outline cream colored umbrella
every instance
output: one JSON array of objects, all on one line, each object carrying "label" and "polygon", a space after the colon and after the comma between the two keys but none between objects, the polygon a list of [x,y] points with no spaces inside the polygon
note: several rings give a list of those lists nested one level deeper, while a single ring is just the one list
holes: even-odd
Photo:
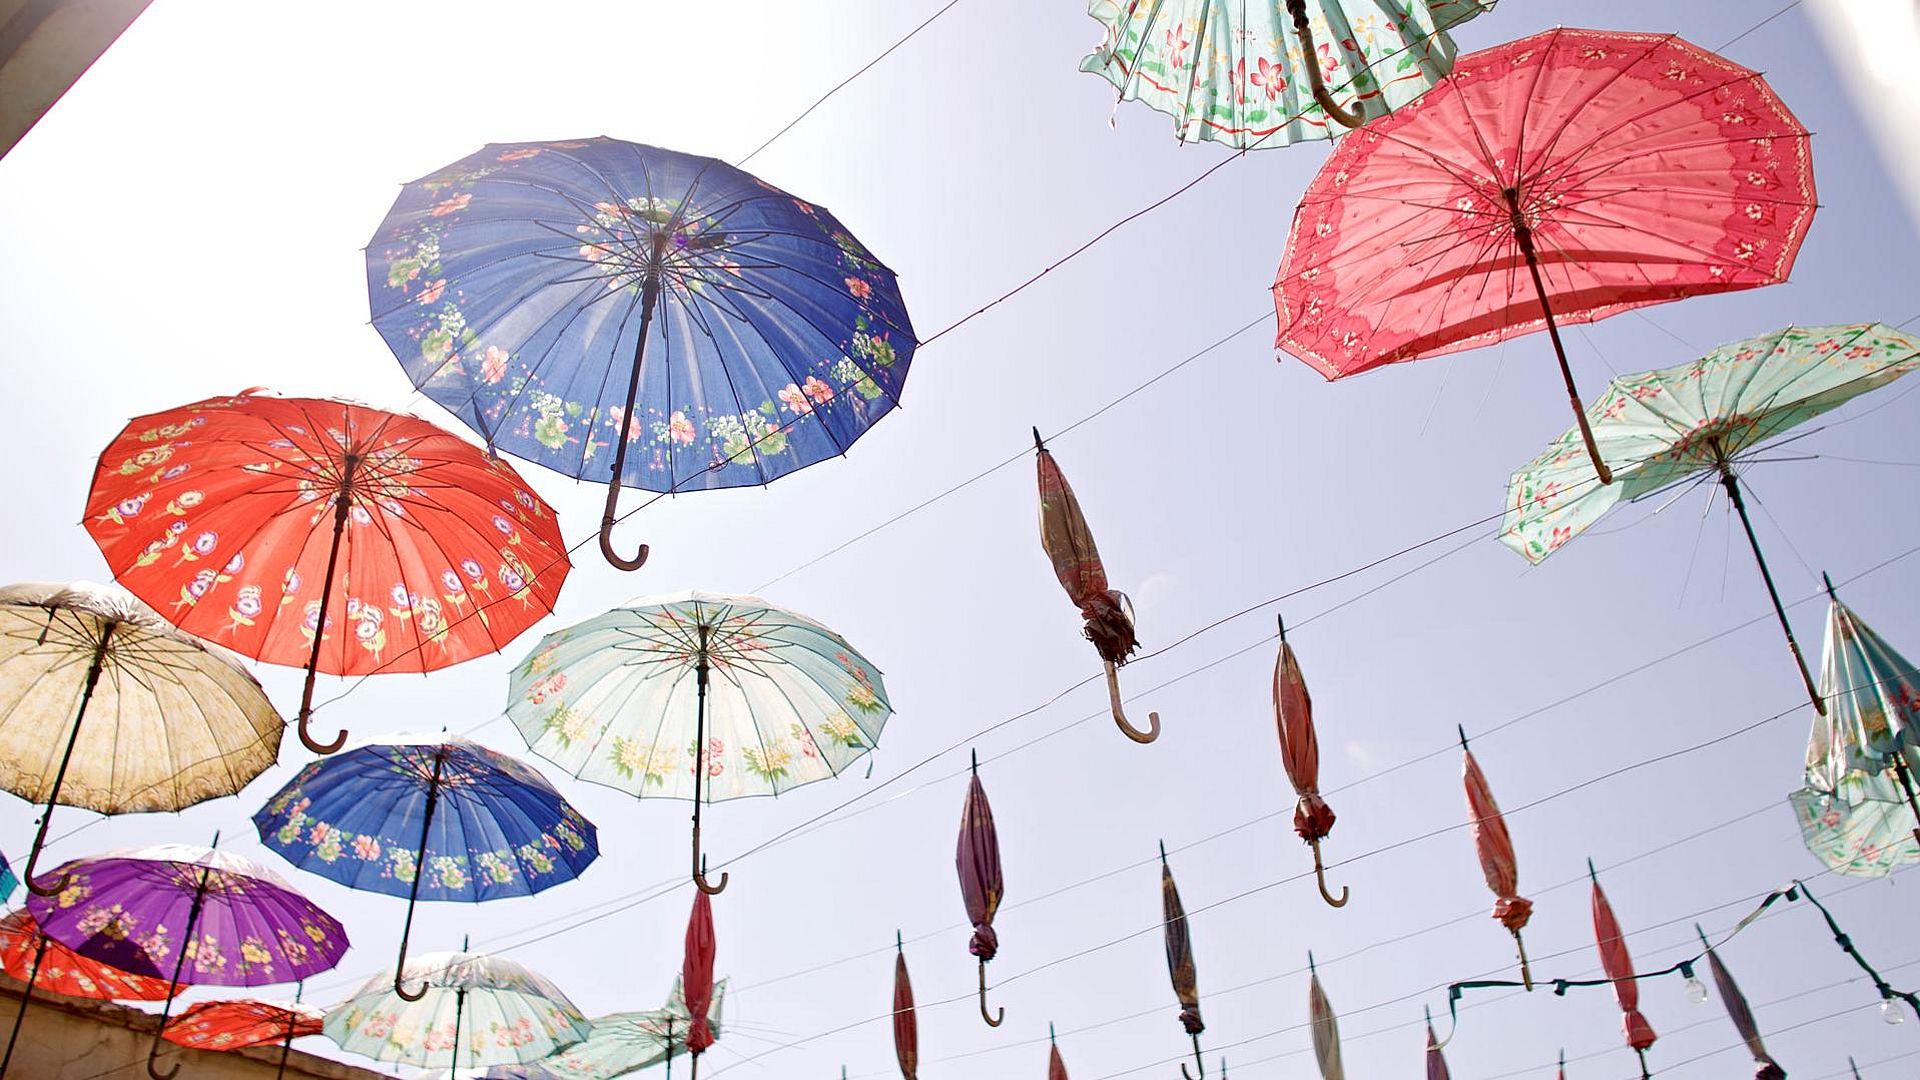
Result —
[{"label": "cream colored umbrella", "polygon": [[37,882],[35,871],[54,805],[64,805],[110,814],[179,810],[212,798],[235,793],[275,761],[285,724],[260,686],[233,655],[177,629],[142,602],[117,587],[77,583],[21,583],[0,588],[0,788],[46,807],[22,876],[31,891],[51,897],[65,882]]}]

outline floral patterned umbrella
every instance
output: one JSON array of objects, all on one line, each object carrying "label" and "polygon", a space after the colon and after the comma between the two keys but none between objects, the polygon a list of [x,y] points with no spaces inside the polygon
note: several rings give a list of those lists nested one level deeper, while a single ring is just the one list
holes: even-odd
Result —
[{"label": "floral patterned umbrella", "polygon": [[308,730],[315,676],[430,671],[498,650],[550,611],[570,567],[555,516],[506,463],[424,420],[341,401],[274,397],[254,389],[134,419],[102,453],[88,502],[86,524],[118,580],[185,631],[270,663],[305,666],[306,678],[298,720],[301,741],[316,754],[337,751],[347,735],[323,745]]},{"label": "floral patterned umbrella", "polygon": [[1706,955],[1714,982],[1732,1021],[1752,1056],[1756,1067],[1755,1080],[1786,1080],[1787,1075],[1765,1048],[1756,1020],[1746,999],[1700,927],[1696,923],[1696,931]]},{"label": "floral patterned umbrella", "polygon": [[700,850],[700,816],[705,803],[780,792],[838,775],[875,745],[891,710],[879,672],[842,637],[806,616],[772,606],[759,598],[692,591],[638,600],[547,636],[513,671],[507,714],[535,752],[580,778],[644,797],[692,798],[692,877],[709,894],[726,887],[727,875],[709,884]]},{"label": "floral patterned umbrella", "polygon": [[[592,1025],[554,984],[533,970],[503,957],[463,952],[423,954],[409,960],[403,968],[379,974],[326,1014],[324,1033],[343,1049],[380,1061],[429,1067],[449,1062],[456,1071],[535,1062],[588,1037]],[[415,1000],[394,993],[401,983],[420,983],[426,992]]]},{"label": "floral patterned umbrella", "polygon": [[0,970],[25,983],[4,1056],[0,1061],[0,1077],[5,1077],[34,990],[41,989],[68,996],[100,1000],[161,1000],[170,996],[170,985],[164,980],[133,974],[82,955],[42,933],[32,915],[24,909],[16,909],[0,919]]},{"label": "floral patterned umbrella", "polygon": [[1121,731],[1134,742],[1150,743],[1159,737],[1159,714],[1149,713],[1149,728],[1144,732],[1131,725],[1123,709],[1116,671],[1138,647],[1129,603],[1124,593],[1112,589],[1088,524],[1071,487],[1035,428],[1034,432],[1040,511],[1040,540],[1064,589],[1084,617],[1083,633],[1094,645],[1103,662],[1112,714]]},{"label": "floral patterned umbrella", "polygon": [[1189,1074],[1183,1061],[1180,1072],[1189,1080],[1203,1080],[1206,1072],[1198,1037],[1205,1031],[1197,988],[1197,973],[1186,914],[1167,860],[1163,841],[1159,846],[1162,867],[1161,890],[1166,957],[1171,983],[1181,1007],[1179,1019],[1193,1046],[1197,1074]]},{"label": "floral patterned umbrella", "polygon": [[[343,926],[262,865],[227,852],[190,845],[172,844],[117,852],[71,861],[59,868],[68,883],[56,897],[29,896],[28,908],[47,934],[85,956],[149,978],[171,969],[159,1030],[166,1027],[174,993],[189,981],[201,985],[252,986],[300,980],[334,967],[350,944]],[[153,1065],[162,1043],[157,1030],[146,1062],[149,1073],[159,1080],[179,1072],[178,1063],[164,1075]]]},{"label": "floral patterned umbrella", "polygon": [[998,939],[992,923],[1005,891],[996,830],[990,806],[979,779],[976,754],[972,763],[972,774],[964,805],[956,854],[956,863],[964,903],[973,931],[968,950],[978,959],[979,981],[979,1006],[983,1020],[991,1027],[998,1027],[1004,1020],[1004,1007],[996,1015],[989,1012],[986,999],[986,965],[997,955]]},{"label": "floral patterned umbrella", "polygon": [[896,931],[896,961],[894,974],[892,1030],[897,1059],[903,1080],[917,1080],[918,1047],[916,1014],[913,992],[904,954],[903,938]]},{"label": "floral patterned umbrella", "polygon": [[[661,1009],[611,1014],[593,1019],[591,1033],[582,1041],[524,1067],[531,1080],[602,1080],[627,1075],[664,1062],[670,1076],[673,1054],[687,1050],[691,1020],[681,980],[677,977],[667,1005]],[[707,1030],[718,1036],[727,982],[723,978],[715,983],[707,1016]]]},{"label": "floral patterned umbrella", "polygon": [[1335,823],[1335,815],[1318,792],[1319,756],[1310,696],[1294,653],[1285,636],[1284,618],[1279,620],[1280,647],[1272,680],[1272,697],[1283,765],[1298,798],[1293,820],[1295,831],[1312,851],[1317,885],[1325,903],[1337,908],[1347,904],[1350,891],[1345,885],[1337,899],[1327,887],[1320,845]]},{"label": "floral patterned umbrella", "polygon": [[1920,804],[1915,801],[1913,776],[1920,767],[1920,672],[1837,598],[1828,580],[1830,603],[1819,689],[1828,706],[1825,715],[1814,719],[1806,756],[1805,787],[1790,796],[1808,848],[1828,866],[1842,874],[1882,877],[1899,864],[1920,861]]},{"label": "floral patterned umbrella", "polygon": [[1309,990],[1309,1017],[1312,1044],[1322,1080],[1344,1080],[1344,1075],[1337,1019],[1318,977],[1312,954],[1308,952],[1310,981]]},{"label": "floral patterned umbrella", "polygon": [[197,1003],[162,1030],[162,1036],[170,1041],[192,1048],[225,1051],[276,1044],[281,1047],[275,1080],[284,1076],[292,1042],[297,1038],[321,1034],[324,1014],[319,1008],[298,1002],[276,1002],[247,999],[226,999]]},{"label": "floral patterned umbrella", "polygon": [[52,896],[66,884],[58,879],[42,880],[36,870],[55,805],[75,806],[107,814],[180,810],[209,799],[235,793],[275,761],[285,724],[260,686],[233,655],[180,631],[122,588],[76,583],[23,583],[0,588],[0,788],[45,806],[23,871],[31,892]]},{"label": "floral patterned umbrella", "polygon": [[[461,737],[394,735],[366,741],[351,749],[310,763],[266,803],[253,819],[262,842],[296,866],[352,888],[408,897],[408,906],[395,971],[403,970],[415,907],[419,900],[478,902],[533,894],[574,879],[598,856],[597,829],[527,764]],[[396,983],[394,993],[413,1001],[418,994]]]},{"label": "floral patterned umbrella", "polygon": [[[1559,28],[1459,58],[1452,77],[1405,109],[1340,141],[1303,197],[1275,286],[1280,346],[1333,380],[1389,364],[1455,352],[1547,329],[1582,437],[1589,427],[1557,327],[1660,302],[1784,282],[1816,207],[1809,135],[1760,75],[1672,36]],[[1602,486],[1610,473],[1588,437],[1587,451]]]},{"label": "floral patterned umbrella", "polygon": [[1807,669],[1746,510],[1737,470],[1747,453],[1785,431],[1920,367],[1920,340],[1882,323],[1787,328],[1722,346],[1702,358],[1673,367],[1618,377],[1583,416],[1592,418],[1592,443],[1613,466],[1617,483],[1596,483],[1593,467],[1579,451],[1580,435],[1570,430],[1511,478],[1500,539],[1530,562],[1539,563],[1617,504],[1704,474],[1719,480],[1741,521],[1796,665],[1815,708],[1824,713],[1826,704]]},{"label": "floral patterned umbrella", "polygon": [[1492,916],[1513,935],[1519,955],[1523,987],[1531,992],[1532,982],[1522,932],[1532,915],[1532,902],[1518,895],[1517,864],[1513,844],[1502,814],[1461,727],[1459,731],[1463,758],[1463,780],[1469,812],[1472,816],[1476,852],[1488,887],[1497,897]]},{"label": "floral patterned umbrella", "polygon": [[1645,1052],[1654,1045],[1658,1036],[1639,1009],[1638,985],[1625,938],[1609,902],[1598,881],[1591,859],[1588,863],[1592,890],[1592,914],[1594,931],[1604,973],[1612,983],[1616,999],[1623,1015],[1623,1028],[1627,1044],[1637,1055],[1644,1080],[1649,1080],[1650,1075]]},{"label": "floral patterned umbrella", "polygon": [[575,477],[610,483],[600,537],[606,559],[625,570],[642,565],[647,547],[630,560],[614,553],[611,538],[621,485],[659,492],[761,485],[816,462],[841,455],[899,400],[916,342],[895,278],[830,214],[721,161],[605,138],[491,145],[405,187],[365,250],[373,321],[416,387],[476,430],[490,446]]},{"label": "floral patterned umbrella", "polygon": [[1174,117],[1179,141],[1211,140],[1244,150],[1328,138],[1406,105],[1445,76],[1452,68],[1456,50],[1447,31],[1493,6],[1494,0],[1265,0],[1238,4],[1222,0],[1090,0],[1088,11],[1105,28],[1101,44],[1081,62],[1081,70],[1101,75],[1116,87],[1119,101],[1136,99]]}]

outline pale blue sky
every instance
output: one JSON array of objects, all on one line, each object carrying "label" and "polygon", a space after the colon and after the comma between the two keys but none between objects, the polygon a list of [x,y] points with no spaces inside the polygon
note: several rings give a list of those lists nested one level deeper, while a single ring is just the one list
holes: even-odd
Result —
[{"label": "pale blue sky", "polygon": [[[1161,711],[1166,736],[1139,748],[1110,728],[1097,684],[1045,703],[1098,667],[1036,543],[1032,463],[1025,459],[794,575],[785,572],[1022,449],[1030,424],[1053,433],[1260,314],[1269,320],[1054,442],[1151,651],[1239,610],[1498,511],[1507,474],[1567,425],[1547,342],[1540,337],[1333,384],[1272,352],[1269,289],[1296,199],[1326,150],[1305,146],[1251,154],[917,356],[902,408],[839,461],[758,489],[662,501],[622,532],[654,544],[647,568],[624,576],[584,553],[545,632],[640,592],[756,590],[840,629],[883,669],[897,709],[873,768],[781,798],[715,806],[705,821],[716,861],[848,800],[973,731],[1044,705],[977,741],[1005,855],[1008,893],[992,975],[1007,1026],[980,1024],[952,860],[964,749],[892,785],[851,816],[742,861],[714,909],[735,1019],[702,1076],[894,1076],[887,1024],[889,999],[894,928],[910,937],[925,1080],[1041,1075],[1051,1019],[1075,1079],[1170,1075],[1186,1047],[1160,951],[1155,839],[1177,849],[1270,815],[1173,857],[1192,923],[1209,1047],[1245,1079],[1307,1075],[1305,951],[1316,951],[1356,1078],[1415,1074],[1422,1002],[1442,1008],[1446,981],[1512,970],[1463,828],[1332,869],[1353,903],[1333,912],[1297,874],[1311,863],[1292,833],[1267,696],[1274,608],[1263,608],[1124,672],[1135,691],[1222,661],[1137,703]],[[105,567],[77,521],[95,456],[128,416],[254,385],[445,415],[414,395],[367,320],[360,248],[404,182],[490,142],[603,134],[737,159],[938,3],[336,4],[325,8],[161,0],[0,165],[0,336],[10,351],[7,579],[101,578]],[[1453,539],[1283,605],[1319,712],[1335,862],[1463,821],[1457,753],[1446,752],[1346,791],[1352,781],[1522,717],[1474,746],[1512,818],[1537,975],[1586,977],[1595,967],[1585,887],[1569,883],[1595,858],[1609,890],[1643,968],[1690,952],[1693,920],[1722,931],[1764,890],[1821,868],[1802,848],[1784,795],[1797,784],[1809,710],[1525,810],[1518,807],[1639,760],[1714,740],[1795,705],[1799,686],[1725,503],[1700,494],[1624,510],[1534,571],[1489,537]],[[1107,84],[1074,68],[1099,31],[1074,0],[966,0],[756,158],[752,170],[835,213],[898,273],[919,330],[929,335],[1222,158],[1218,147],[1174,145],[1169,118],[1134,105],[1113,112]],[[1914,318],[1913,230],[1801,12],[1791,11],[1727,50],[1768,77],[1812,130],[1823,205],[1790,285],[1660,307],[1568,333],[1576,370],[1591,395],[1612,372],[1663,366],[1781,324]],[[1783,593],[1797,601],[1914,547],[1913,465],[1920,457],[1920,402],[1898,386],[1840,412],[1793,452],[1825,457],[1757,468],[1750,484]],[[1799,904],[1757,925],[1725,952],[1792,1075],[1806,1078],[1920,1048],[1920,1022],[1886,1028],[1864,981],[1801,995],[1857,973]],[[528,900],[423,907],[415,947],[507,946],[683,873],[688,807],[567,783],[563,787],[600,827],[604,857],[581,881]],[[1450,1053],[1456,1077],[1546,1076],[1563,1045],[1575,1080],[1635,1075],[1609,994],[1475,996]],[[513,953],[557,980],[589,1014],[658,1004],[676,971],[689,893],[684,889]],[[375,678],[320,715],[360,732],[471,727],[495,717],[530,635],[504,654],[430,676]],[[1714,48],[1778,8],[1771,0],[1509,0],[1459,35],[1473,49],[1560,23],[1679,33]],[[306,758],[294,743],[287,759],[236,799],[86,828],[53,854],[210,836],[286,870],[251,841],[247,815]],[[1828,878],[1815,887],[1897,985],[1920,985],[1909,885]],[[391,960],[404,904],[285,871],[350,925],[357,948],[311,995],[331,1002]],[[1719,1002],[1695,1009],[1670,979],[1645,987],[1661,1066],[1734,1044]],[[1845,588],[1856,609],[1895,645],[1920,652],[1920,559],[1905,559]],[[602,490],[527,468],[576,538],[592,527]],[[0,802],[0,840],[23,852],[33,810]],[[1743,1074],[1733,1052],[1658,1074],[1702,1078]],[[1554,702],[1752,619],[1743,629],[1562,704]],[[297,672],[260,669],[283,708],[298,701]],[[1817,651],[1823,607],[1809,600],[1791,613]],[[496,720],[478,738],[523,753],[512,727]],[[1457,547],[1459,551],[1336,612],[1335,606]],[[1911,1059],[1866,1075],[1911,1075]],[[61,810],[56,833],[89,819]]]}]

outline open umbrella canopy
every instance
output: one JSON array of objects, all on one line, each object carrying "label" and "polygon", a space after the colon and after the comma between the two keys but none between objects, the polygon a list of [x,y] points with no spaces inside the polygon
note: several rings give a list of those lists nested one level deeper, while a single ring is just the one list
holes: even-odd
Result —
[{"label": "open umbrella canopy", "polygon": [[[1081,70],[1100,75],[1115,87],[1120,101],[1135,99],[1173,117],[1180,142],[1210,141],[1238,148],[1273,147],[1339,135],[1355,122],[1388,114],[1429,89],[1451,70],[1456,52],[1448,31],[1494,5],[1492,0],[1257,0],[1089,0],[1088,13],[1104,27],[1102,41],[1081,63]],[[1321,100],[1333,102],[1332,116]]]},{"label": "open umbrella canopy", "polygon": [[326,751],[305,730],[316,672],[345,675],[434,670],[498,650],[551,610],[570,567],[555,515],[504,461],[423,420],[342,401],[276,397],[252,390],[134,419],[102,453],[88,501],[87,526],[118,580],[184,630],[267,662],[308,668],[301,718],[303,740],[316,752]]},{"label": "open umbrella canopy", "polygon": [[[107,814],[178,810],[218,796],[234,794],[275,761],[285,724],[256,680],[226,651],[180,631],[131,594],[116,587],[79,583],[23,583],[0,588],[0,787],[30,801],[88,809]],[[24,871],[32,883],[51,814],[44,814]]]},{"label": "open umbrella canopy", "polygon": [[[658,1065],[686,1051],[691,1018],[678,976],[665,1008],[612,1014],[591,1019],[591,1031],[585,1040],[523,1067],[530,1080],[608,1080]],[[726,979],[716,981],[706,1017],[708,1030],[717,1036],[721,1032]]]},{"label": "open umbrella canopy", "polygon": [[288,1039],[321,1034],[324,1014],[320,1008],[303,1003],[241,999],[226,999],[196,1003],[168,1025],[161,1034],[168,1040],[191,1048],[228,1051],[260,1046],[284,1044]]},{"label": "open umbrella canopy", "polygon": [[[326,1014],[324,1033],[345,1050],[385,1062],[470,1069],[533,1062],[588,1037],[591,1024],[554,984],[529,968],[503,957],[464,952],[420,954],[400,969],[379,974]],[[400,983],[420,985],[424,992],[417,1001],[400,997],[393,988]]]},{"label": "open umbrella canopy", "polygon": [[[83,955],[42,933],[30,912],[23,908],[14,910],[0,920],[0,970],[21,981],[31,983],[34,988],[68,996],[100,1000],[158,1001],[170,997],[168,980],[132,973]],[[150,957],[140,964],[150,970],[154,967]]]},{"label": "open umbrella canopy", "polygon": [[406,186],[365,250],[373,320],[415,387],[462,419],[491,447],[579,478],[611,483],[601,541],[611,561],[632,569],[607,548],[619,484],[658,492],[764,484],[812,463],[841,455],[898,401],[916,343],[895,278],[832,214],[719,160],[611,139],[494,144]]},{"label": "open umbrella canopy", "polygon": [[1829,707],[1812,725],[1805,761],[1805,786],[1791,797],[1808,848],[1834,871],[1857,876],[1883,876],[1900,864],[1920,861],[1920,806],[1915,803],[1913,775],[1920,769],[1920,672],[1835,596],[1829,608],[1819,688]]}]

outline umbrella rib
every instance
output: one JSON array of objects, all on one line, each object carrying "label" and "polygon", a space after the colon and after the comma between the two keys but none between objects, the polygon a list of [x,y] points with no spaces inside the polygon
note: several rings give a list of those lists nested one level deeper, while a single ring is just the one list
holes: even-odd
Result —
[{"label": "umbrella rib", "polygon": [[[1626,118],[1617,121],[1605,131],[1596,135],[1584,145],[1551,161],[1538,179],[1546,181],[1551,173],[1568,173],[1585,158],[1607,144],[1609,139],[1619,136],[1621,132],[1647,118],[1742,82],[1760,83],[1759,76],[1749,71],[1719,83],[1699,88],[1675,98],[1668,99]],[[1620,153],[1643,157],[1665,151],[1669,147],[1655,147],[1650,151],[1643,148],[1638,155],[1633,155],[1629,147],[1621,146]],[[1742,142],[1757,136],[1739,138],[1725,136],[1721,141],[1722,145]],[[1577,114],[1569,113],[1565,122],[1570,124],[1572,116]],[[1798,137],[1806,137],[1806,132],[1797,132]]]},{"label": "umbrella rib", "polygon": [[[1649,35],[1647,47],[1628,63],[1618,66],[1575,107],[1562,107],[1557,124],[1539,155],[1540,160],[1551,162],[1566,160],[1568,156],[1555,157],[1560,141],[1571,127],[1573,120],[1595,101],[1661,48],[1677,40],[1678,34]],[[1609,131],[1615,131],[1625,124],[1611,125]],[[1671,100],[1649,112],[1671,105]]]}]

